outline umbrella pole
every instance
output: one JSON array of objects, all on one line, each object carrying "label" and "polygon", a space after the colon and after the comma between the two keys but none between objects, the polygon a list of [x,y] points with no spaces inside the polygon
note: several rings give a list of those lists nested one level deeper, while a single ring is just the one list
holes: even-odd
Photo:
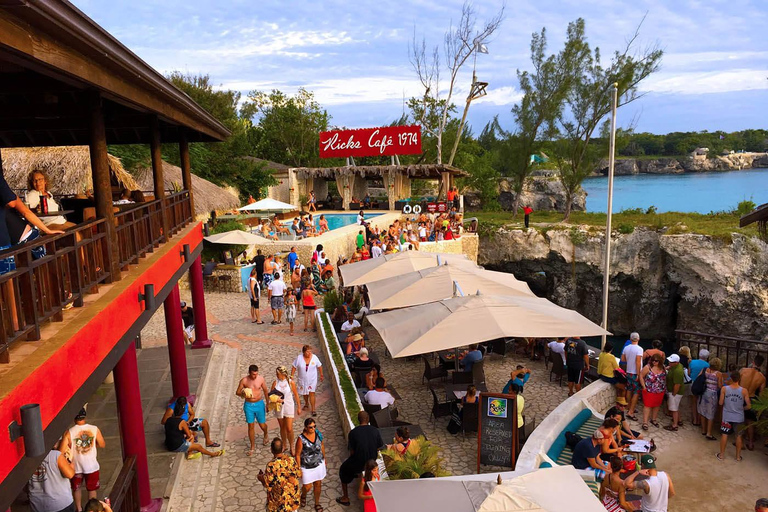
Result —
[{"label": "umbrella pole", "polygon": [[455,371],[459,371],[459,352],[458,348],[456,348],[454,349],[455,353],[455,358],[454,356],[455,362]]},{"label": "umbrella pole", "polygon": [[[605,251],[602,299],[602,322],[601,327],[606,331],[608,326],[608,309],[610,270],[611,241],[612,219],[613,188],[615,157],[615,140],[616,122],[617,92],[618,84],[614,82],[612,94],[613,98],[612,109],[609,160],[608,191],[607,219],[606,223],[605,244]],[[601,350],[604,349],[606,342],[606,334],[603,334],[601,340]]]}]

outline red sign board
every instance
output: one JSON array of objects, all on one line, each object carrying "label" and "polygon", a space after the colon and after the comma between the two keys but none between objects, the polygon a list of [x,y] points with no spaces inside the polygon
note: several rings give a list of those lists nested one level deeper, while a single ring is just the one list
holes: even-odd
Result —
[{"label": "red sign board", "polygon": [[371,128],[352,130],[337,130],[320,133],[319,142],[320,158],[344,157],[387,156],[414,154],[422,154],[421,143],[421,131],[420,126],[400,126]]},{"label": "red sign board", "polygon": [[427,212],[432,213],[438,212],[439,213],[444,213],[448,211],[448,207],[446,202],[429,202],[427,205]]}]

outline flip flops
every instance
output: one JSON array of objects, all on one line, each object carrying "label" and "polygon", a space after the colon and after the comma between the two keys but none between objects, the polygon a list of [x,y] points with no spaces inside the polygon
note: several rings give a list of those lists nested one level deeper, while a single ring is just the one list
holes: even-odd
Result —
[{"label": "flip flops", "polygon": [[209,448],[216,448],[221,446],[219,443],[215,442],[214,442],[210,444],[206,444],[206,447]]}]

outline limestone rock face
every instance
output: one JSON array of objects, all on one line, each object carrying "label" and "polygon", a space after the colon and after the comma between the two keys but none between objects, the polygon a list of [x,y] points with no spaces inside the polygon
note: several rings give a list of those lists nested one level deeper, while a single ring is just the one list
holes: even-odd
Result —
[{"label": "limestone rock face", "polygon": [[[564,188],[559,180],[554,177],[533,176],[526,182],[521,195],[519,206],[530,205],[534,210],[543,211],[565,211],[566,202]],[[503,178],[499,182],[499,201],[503,209],[511,210],[513,206],[515,195],[510,182]],[[580,190],[572,200],[572,211],[584,211],[586,207],[586,192]]]},{"label": "limestone rock face", "polygon": [[[732,245],[705,236],[688,234],[668,236],[648,229],[636,229],[632,234],[613,234],[609,306],[609,330],[618,335],[638,331],[644,337],[673,339],[675,328],[755,339],[768,339],[768,289],[765,285],[768,274],[768,244],[734,233]],[[510,272],[529,283],[534,292],[564,307],[574,309],[599,324],[602,316],[602,284],[603,234],[576,227],[550,230],[543,234],[535,230],[503,230],[481,238],[478,263],[486,268]]]},{"label": "limestone rock face", "polygon": [[684,168],[678,160],[671,158],[659,158],[661,159],[649,160],[642,160],[638,161],[639,170],[643,173],[654,174],[678,174],[684,172]]}]

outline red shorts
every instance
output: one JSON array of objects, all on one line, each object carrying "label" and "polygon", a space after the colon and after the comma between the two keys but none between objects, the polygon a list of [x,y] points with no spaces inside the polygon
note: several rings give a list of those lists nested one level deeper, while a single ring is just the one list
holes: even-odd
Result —
[{"label": "red shorts", "polygon": [[87,491],[95,491],[100,488],[99,475],[99,470],[89,474],[77,474],[71,478],[71,487],[73,491],[75,491],[80,488],[84,479],[85,485]]}]

